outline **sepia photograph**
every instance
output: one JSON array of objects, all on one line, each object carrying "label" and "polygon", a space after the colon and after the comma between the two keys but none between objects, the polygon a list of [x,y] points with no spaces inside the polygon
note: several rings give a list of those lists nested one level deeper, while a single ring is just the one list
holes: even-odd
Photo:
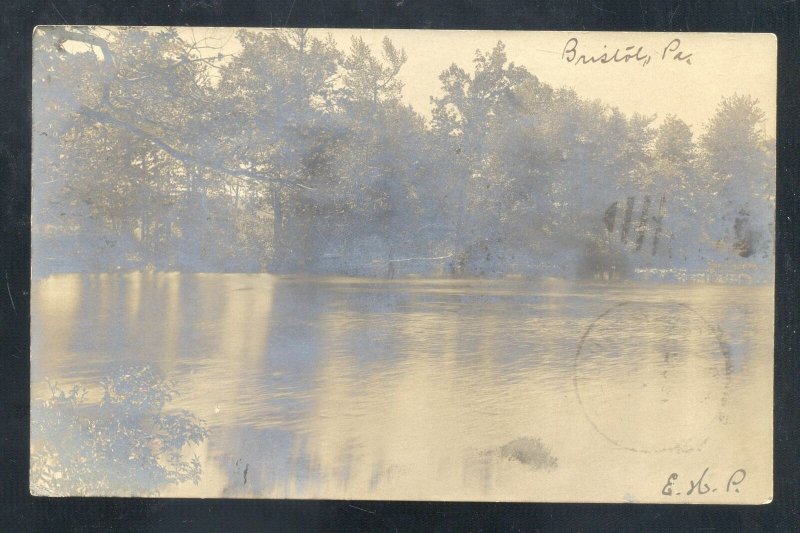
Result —
[{"label": "sepia photograph", "polygon": [[30,493],[37,496],[74,496],[453,501],[766,504],[773,497],[773,393],[777,43],[772,34],[575,32],[81,26],[38,26],[33,34],[32,119]]}]

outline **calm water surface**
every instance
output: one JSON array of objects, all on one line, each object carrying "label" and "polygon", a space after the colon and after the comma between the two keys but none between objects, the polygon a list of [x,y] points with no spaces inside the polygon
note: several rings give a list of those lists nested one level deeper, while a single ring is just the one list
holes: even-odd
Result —
[{"label": "calm water surface", "polygon": [[[45,381],[94,385],[124,363],[150,364],[175,381],[180,394],[169,407],[189,410],[206,421],[210,434],[197,451],[203,467],[202,482],[160,487],[161,495],[381,499],[554,500],[665,501],[661,490],[671,472],[699,476],[705,467],[722,488],[706,501],[736,501],[722,489],[731,471],[747,468],[746,491],[770,493],[771,475],[773,287],[578,284],[562,281],[417,280],[387,281],[322,278],[282,278],[269,275],[133,273],[53,276],[34,282],[32,301],[32,400],[45,400],[50,393]],[[516,442],[538,443],[555,460],[546,465],[506,452]]]}]

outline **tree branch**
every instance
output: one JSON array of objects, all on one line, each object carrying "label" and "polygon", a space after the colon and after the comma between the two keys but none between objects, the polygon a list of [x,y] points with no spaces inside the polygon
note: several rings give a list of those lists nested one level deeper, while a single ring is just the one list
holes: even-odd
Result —
[{"label": "tree branch", "polygon": [[261,183],[268,182],[294,186],[306,190],[314,190],[313,188],[293,180],[241,169],[233,169],[219,163],[205,160],[194,155],[176,148],[160,138],[134,124],[119,118],[113,112],[115,108],[111,101],[111,84],[118,72],[118,65],[107,41],[97,36],[73,30],[63,30],[64,39],[60,42],[71,40],[85,43],[99,48],[103,55],[103,63],[105,78],[102,85],[101,109],[94,109],[88,106],[82,108],[84,115],[98,122],[120,127],[136,136],[149,142],[174,158],[186,163],[190,163],[216,172],[234,177],[256,180]]},{"label": "tree branch", "polygon": [[136,136],[149,142],[165,152],[174,158],[183,162],[197,165],[219,173],[239,178],[246,178],[256,180],[261,183],[268,182],[274,182],[286,185],[291,185],[307,190],[315,190],[294,180],[279,178],[261,173],[249,171],[245,169],[234,170],[220,164],[205,160],[175,148],[164,141],[140,128],[123,120],[119,119],[109,112],[97,110],[84,106],[83,111],[84,116],[100,123],[115,125],[122,128]]}]

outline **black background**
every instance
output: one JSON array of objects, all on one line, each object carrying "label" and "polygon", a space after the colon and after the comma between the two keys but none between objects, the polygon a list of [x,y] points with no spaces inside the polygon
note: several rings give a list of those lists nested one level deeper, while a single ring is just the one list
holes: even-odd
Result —
[{"label": "black background", "polygon": [[[800,10],[795,0],[672,1],[666,0],[544,0],[540,1],[398,0],[239,0],[154,0],[131,1],[79,0],[6,0],[0,9],[0,238],[0,475],[0,530],[5,531],[198,531],[279,530],[388,531],[661,531],[800,531],[798,472],[798,364],[797,315],[800,310],[797,276],[799,230],[798,146]],[[193,500],[86,498],[32,498],[28,493],[30,221],[30,153],[31,33],[36,24],[78,24],[248,26],[543,30],[692,31],[768,32],[778,34],[779,64],[775,363],[775,479],[773,504],[761,506],[594,505],[396,502]]]}]

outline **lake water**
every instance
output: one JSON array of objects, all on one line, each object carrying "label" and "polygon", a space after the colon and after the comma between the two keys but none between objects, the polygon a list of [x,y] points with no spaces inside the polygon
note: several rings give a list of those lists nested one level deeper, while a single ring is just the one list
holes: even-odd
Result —
[{"label": "lake water", "polygon": [[[52,276],[32,283],[32,401],[36,404],[51,395],[46,382],[95,386],[122,364],[148,364],[174,381],[180,394],[167,408],[185,409],[205,420],[210,434],[195,451],[204,469],[200,482],[153,487],[165,496],[382,499],[505,500],[669,501],[662,491],[670,473],[678,473],[677,486],[709,469],[704,481],[715,490],[696,497],[698,501],[728,501],[771,493],[773,288],[769,286],[596,284],[561,281],[483,280],[374,280],[331,278],[293,278],[248,274],[129,273]],[[747,478],[734,491],[727,485],[732,472],[745,468]]]}]

